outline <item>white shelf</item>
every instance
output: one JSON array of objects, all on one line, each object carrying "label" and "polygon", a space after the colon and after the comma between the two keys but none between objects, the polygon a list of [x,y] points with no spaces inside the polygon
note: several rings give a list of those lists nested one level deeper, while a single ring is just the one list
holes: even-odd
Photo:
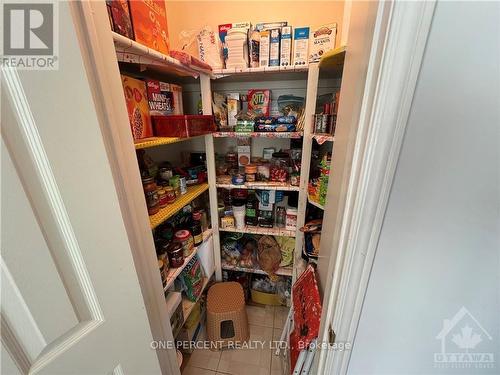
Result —
[{"label": "white shelf", "polygon": [[[167,276],[167,283],[164,288],[164,291],[167,291],[172,285],[175,280],[180,274],[189,262],[194,256],[197,252],[197,247],[195,247],[191,254],[187,257],[184,260],[184,261],[183,265],[177,268],[173,268],[169,269]],[[211,237],[213,232],[212,229],[207,229],[203,234],[203,244],[207,239]]]},{"label": "white shelf", "polygon": [[212,133],[213,137],[218,138],[235,138],[242,137],[249,138],[247,137],[256,138],[301,138],[304,134],[301,132],[215,132]]},{"label": "white shelf", "polygon": [[201,74],[213,75],[211,71],[183,64],[178,60],[147,47],[126,37],[114,32],[112,32],[117,58],[118,61],[143,65],[153,67],[163,72],[178,76],[189,76],[197,78]]},{"label": "white shelf", "polygon": [[[268,273],[259,268],[252,268],[240,267],[231,265],[224,262],[222,262],[222,269],[224,270],[235,271],[251,273],[266,275],[268,275]],[[291,277],[293,273],[293,270],[291,266],[286,266],[288,267],[281,267],[276,271],[276,275]]]},{"label": "white shelf", "polygon": [[183,312],[183,319],[184,317],[183,324],[184,326],[184,324],[188,318],[197,302],[199,301],[205,290],[210,280],[211,276],[210,274],[208,277],[204,277],[202,283],[203,281],[202,289],[199,296],[197,297],[196,301],[190,301],[187,297],[183,296],[181,301]]},{"label": "white shelf", "polygon": [[225,184],[216,183],[216,188],[235,189],[245,189],[266,190],[290,191],[299,191],[299,186],[293,186],[288,183],[276,182],[247,182],[243,185]]},{"label": "white shelf", "polygon": [[245,233],[263,235],[269,235],[287,237],[296,237],[296,230],[287,230],[283,228],[279,228],[275,227],[271,228],[266,228],[255,226],[246,226],[242,229],[237,229],[236,227],[223,229],[219,228],[219,231],[222,232]]},{"label": "white shelf", "polygon": [[261,74],[283,73],[284,72],[288,73],[301,72],[307,72],[309,67],[307,64],[302,66],[280,66],[266,67],[244,68],[215,69],[213,71],[215,78],[221,78],[229,76],[238,75]]}]

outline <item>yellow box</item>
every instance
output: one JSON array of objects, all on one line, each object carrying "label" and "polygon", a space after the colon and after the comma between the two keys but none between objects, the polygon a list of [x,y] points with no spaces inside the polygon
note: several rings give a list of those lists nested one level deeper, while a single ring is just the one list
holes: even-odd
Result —
[{"label": "yellow box", "polygon": [[261,304],[270,305],[282,305],[282,301],[279,295],[278,294],[274,294],[262,292],[255,290],[251,289],[251,298],[253,302]]}]

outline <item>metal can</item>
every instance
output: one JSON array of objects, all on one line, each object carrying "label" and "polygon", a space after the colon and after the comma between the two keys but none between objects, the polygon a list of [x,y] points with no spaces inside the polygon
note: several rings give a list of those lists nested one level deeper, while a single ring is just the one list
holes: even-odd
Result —
[{"label": "metal can", "polygon": [[179,178],[179,182],[180,194],[182,195],[187,193],[187,184],[186,179],[185,177],[181,177]]}]

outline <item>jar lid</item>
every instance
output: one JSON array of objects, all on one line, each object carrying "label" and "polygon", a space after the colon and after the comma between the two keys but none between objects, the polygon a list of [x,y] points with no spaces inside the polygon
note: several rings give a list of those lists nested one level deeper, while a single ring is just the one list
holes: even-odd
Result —
[{"label": "jar lid", "polygon": [[272,155],[273,158],[289,158],[289,154],[285,152],[274,152]]},{"label": "jar lid", "polygon": [[178,249],[182,249],[182,244],[178,242],[171,242],[167,250],[167,252],[171,253],[180,250]]},{"label": "jar lid", "polygon": [[257,166],[254,164],[249,164],[245,166],[245,172],[248,173],[256,173],[257,169]]},{"label": "jar lid", "polygon": [[184,240],[188,238],[191,235],[189,231],[187,230],[180,230],[176,232],[175,233],[175,238],[180,240]]},{"label": "jar lid", "polygon": [[201,220],[201,216],[202,216],[200,211],[195,211],[195,213],[194,211],[192,215],[193,219],[194,220]]},{"label": "jar lid", "polygon": [[143,185],[145,183],[150,183],[154,181],[154,177],[146,176],[148,177],[143,177],[142,180]]},{"label": "jar lid", "polygon": [[166,192],[173,192],[174,190],[174,188],[170,186],[165,186],[164,189]]}]

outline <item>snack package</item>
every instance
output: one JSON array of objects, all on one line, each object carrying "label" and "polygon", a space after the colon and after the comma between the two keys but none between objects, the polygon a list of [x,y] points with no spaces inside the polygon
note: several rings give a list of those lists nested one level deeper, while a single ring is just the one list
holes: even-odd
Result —
[{"label": "snack package", "polygon": [[130,124],[134,140],[138,140],[144,138],[152,137],[153,135],[152,127],[147,98],[146,86],[143,81],[124,75],[121,75],[122,81]]},{"label": "snack package", "polygon": [[199,259],[196,253],[186,266],[182,272],[180,278],[182,282],[184,287],[184,291],[188,299],[193,302],[197,300],[200,295],[202,291],[203,285],[203,274]]},{"label": "snack package", "polygon": [[165,2],[162,0],[149,0],[147,1],[130,1],[130,10],[133,26],[136,41],[142,44],[166,55],[169,55],[169,42],[167,20],[165,6]]},{"label": "snack package", "polygon": [[174,102],[173,93],[170,89],[170,85],[164,82],[159,81],[155,80],[147,79],[146,82],[148,101],[151,116],[152,115],[166,115],[173,114],[174,108]]},{"label": "snack package", "polygon": [[310,40],[309,51],[309,62],[318,62],[323,54],[335,48],[335,41],[337,29],[337,23],[330,23],[332,24],[323,25],[313,30]]},{"label": "snack package", "polygon": [[223,63],[222,52],[220,43],[217,39],[214,32],[212,31],[210,27],[206,26],[197,34],[198,50],[199,56],[202,61],[210,65],[214,69],[222,69],[224,64]]},{"label": "snack package", "polygon": [[107,0],[106,2],[109,8],[111,14],[112,22],[112,29],[116,32],[130,39],[134,39],[134,35],[133,31],[128,2],[127,0]]},{"label": "snack package", "polygon": [[259,89],[250,89],[247,94],[248,100],[248,110],[253,112],[259,116],[269,116],[270,108],[270,102],[271,94],[270,90],[264,89],[265,90]]},{"label": "snack package", "polygon": [[212,108],[215,122],[219,131],[223,131],[228,130],[228,117],[226,101],[224,94],[214,92],[213,95]]}]

